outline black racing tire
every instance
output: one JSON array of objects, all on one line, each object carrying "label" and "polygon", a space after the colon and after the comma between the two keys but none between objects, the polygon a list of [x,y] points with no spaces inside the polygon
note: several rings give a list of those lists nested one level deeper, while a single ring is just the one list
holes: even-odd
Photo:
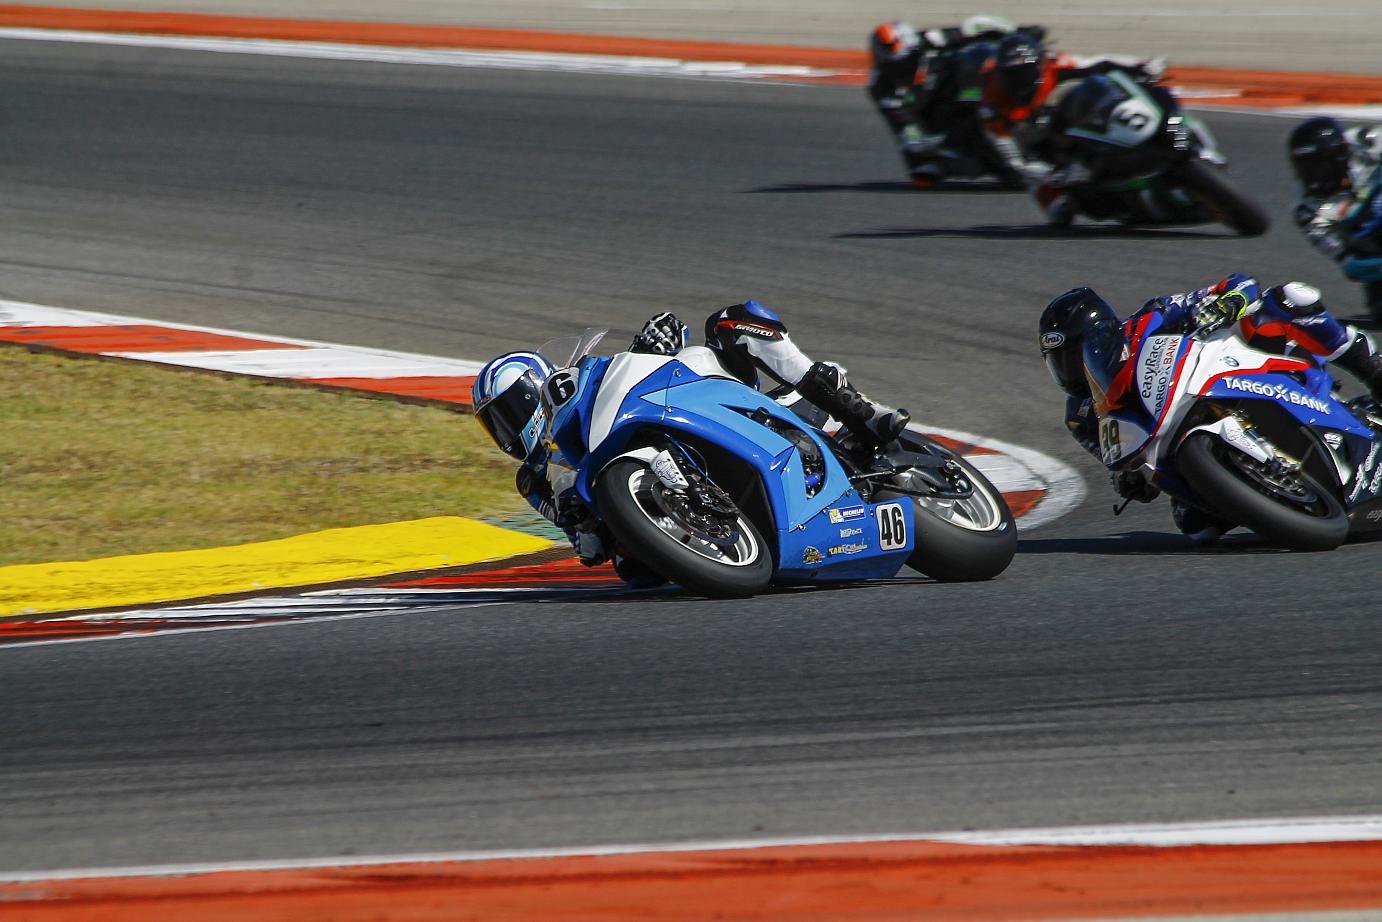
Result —
[{"label": "black racing tire", "polygon": [[1240,523],[1273,543],[1295,550],[1314,551],[1331,550],[1343,544],[1348,535],[1349,519],[1343,504],[1332,490],[1305,474],[1300,476],[1320,497],[1322,514],[1316,515],[1284,504],[1268,496],[1219,458],[1215,452],[1216,437],[1208,433],[1193,433],[1178,451],[1178,467],[1182,476],[1200,496],[1206,498],[1226,519]]},{"label": "black racing tire", "polygon": [[630,486],[635,476],[649,469],[647,464],[636,460],[621,460],[612,464],[602,472],[594,488],[601,516],[621,546],[631,551],[641,564],[690,591],[713,598],[742,598],[755,595],[768,587],[774,571],[771,549],[751,521],[741,514],[738,525],[756,549],[756,555],[744,564],[729,564],[712,560],[694,551],[657,526],[642,509]]},{"label": "black racing tire", "polygon": [[[908,559],[908,566],[938,581],[961,582],[990,580],[1004,572],[1013,559],[1017,549],[1017,531],[1013,515],[1002,495],[977,469],[958,454],[943,449],[926,439],[928,445],[956,461],[979,490],[984,491],[992,503],[997,522],[985,530],[972,529],[947,520],[916,497],[910,497],[914,512],[915,549]],[[879,498],[904,498],[897,494],[880,493]]]},{"label": "black racing tire", "polygon": [[1271,223],[1266,212],[1228,180],[1217,167],[1202,160],[1196,159],[1185,162],[1176,172],[1176,177],[1183,186],[1206,204],[1226,226],[1245,237],[1256,237],[1265,234]]}]

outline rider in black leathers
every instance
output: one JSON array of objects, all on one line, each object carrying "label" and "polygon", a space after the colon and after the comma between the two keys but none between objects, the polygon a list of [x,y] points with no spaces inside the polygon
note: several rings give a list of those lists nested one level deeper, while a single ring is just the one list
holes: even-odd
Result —
[{"label": "rider in black leathers", "polygon": [[[964,154],[948,147],[950,133],[960,119],[976,114],[982,91],[983,69],[993,52],[997,41],[1017,28],[1000,17],[978,15],[957,26],[935,28],[920,32],[904,21],[882,23],[871,33],[869,43],[872,62],[868,93],[895,138],[911,179],[918,187],[927,188],[949,175],[943,165],[949,157]],[[1041,26],[1023,26],[1024,30],[1044,35]]]}]

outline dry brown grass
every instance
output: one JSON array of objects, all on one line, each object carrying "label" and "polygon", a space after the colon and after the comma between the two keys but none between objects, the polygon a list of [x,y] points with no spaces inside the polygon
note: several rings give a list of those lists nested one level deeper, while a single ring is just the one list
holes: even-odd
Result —
[{"label": "dry brown grass", "polygon": [[327,528],[448,515],[504,514],[525,507],[513,491],[513,464],[494,448],[473,418],[446,410],[131,364],[35,354],[16,348],[0,348],[0,565],[215,546],[276,538]]}]

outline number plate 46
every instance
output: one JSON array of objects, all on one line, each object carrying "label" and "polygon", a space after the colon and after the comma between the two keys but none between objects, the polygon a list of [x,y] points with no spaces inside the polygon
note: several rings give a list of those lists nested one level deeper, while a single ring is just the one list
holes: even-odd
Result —
[{"label": "number plate 46", "polygon": [[876,507],[875,513],[878,527],[880,550],[897,550],[905,548],[908,542],[907,519],[901,503],[891,503]]}]

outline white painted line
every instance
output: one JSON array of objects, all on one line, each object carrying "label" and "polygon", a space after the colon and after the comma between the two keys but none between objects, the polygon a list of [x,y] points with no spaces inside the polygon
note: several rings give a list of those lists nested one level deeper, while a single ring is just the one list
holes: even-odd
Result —
[{"label": "white painted line", "polygon": [[[442,374],[449,376],[475,375],[484,363],[468,360],[333,343],[191,324],[173,321],[108,314],[100,312],[60,308],[26,302],[0,300],[0,327],[51,326],[114,326],[137,325],[159,326],[290,345],[303,349],[317,349],[351,353],[371,362],[378,360],[396,360],[416,366],[441,365],[446,369]],[[146,360],[155,353],[121,353],[126,357]],[[191,351],[169,355],[194,356],[200,353]],[[270,353],[258,349],[255,353],[261,357]]]},{"label": "white painted line", "polygon": [[[396,607],[385,609],[336,613],[308,618],[287,618],[255,623],[227,624],[148,631],[143,632],[133,629],[127,633],[14,642],[0,645],[0,656],[42,646],[129,640],[151,641],[213,632],[265,628],[279,628],[312,625],[328,621],[363,620],[394,616],[401,613]],[[500,601],[479,601],[465,604],[470,608],[491,607],[508,603]],[[408,609],[409,613],[424,613],[430,610],[420,607]],[[443,603],[439,599],[436,608],[454,606],[454,602]],[[11,879],[0,872],[0,884]],[[157,612],[147,612],[146,615],[155,616]]]},{"label": "white painted line", "polygon": [[156,363],[259,376],[301,379],[345,377],[379,378],[422,377],[474,375],[481,367],[479,363],[452,361],[434,357],[403,358],[354,349],[326,347],[306,347],[300,349],[268,350],[197,351],[102,353],[107,355]]},{"label": "white painted line", "polygon": [[449,49],[432,49],[317,42],[109,33],[19,28],[0,28],[0,39],[111,45],[205,52],[412,65],[692,78],[696,79],[751,80],[831,77],[841,72],[794,65],[751,65],[734,62],[702,62],[653,57],[509,51],[472,51]]},{"label": "white painted line", "polygon": [[1382,816],[1362,816],[1245,820],[1199,823],[1118,825],[976,832],[949,832],[852,836],[791,837],[523,849],[325,857],[272,860],[0,872],[0,884],[93,878],[184,876],[228,872],[294,870],[299,869],[600,856],[649,853],[690,852],[906,842],[938,842],[998,846],[1044,845],[1073,846],[1127,845],[1153,847],[1223,845],[1293,844],[1382,840]]}]

